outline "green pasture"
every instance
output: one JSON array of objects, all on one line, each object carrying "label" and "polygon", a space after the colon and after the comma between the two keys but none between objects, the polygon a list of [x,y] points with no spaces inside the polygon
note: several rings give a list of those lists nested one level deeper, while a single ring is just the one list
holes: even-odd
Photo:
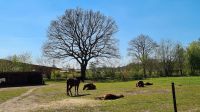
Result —
[{"label": "green pasture", "polygon": [[[151,78],[143,81],[146,82],[151,82],[154,84],[151,86],[147,86],[143,88],[139,88],[135,87],[136,81],[118,82],[93,82],[97,86],[97,90],[84,91],[82,90],[84,82],[80,84],[79,93],[81,96],[76,97],[72,97],[66,96],[65,82],[45,82],[48,84],[33,91],[31,95],[35,96],[35,102],[42,103],[48,103],[53,101],[57,101],[65,99],[89,99],[93,100],[97,102],[95,106],[91,106],[90,104],[82,106],[77,106],[74,108],[70,108],[67,105],[61,108],[55,109],[50,108],[48,109],[38,109],[35,111],[48,112],[56,112],[54,111],[63,112],[104,112],[173,112],[173,104],[171,88],[171,82],[175,83],[177,102],[177,107],[179,112],[200,112],[200,77],[172,77],[168,78],[166,77],[164,78]],[[17,90],[13,89],[14,90],[8,91],[9,90],[0,91],[0,103],[7,100],[8,99],[18,95],[21,93],[26,91],[26,89],[19,90],[18,88]],[[126,97],[115,100],[104,101],[96,100],[95,97],[104,95],[108,93],[117,94],[122,94]],[[13,96],[13,91],[17,91]],[[74,87],[72,90],[74,93]]]},{"label": "green pasture", "polygon": [[8,100],[9,99],[16,97],[20,95],[28,90],[28,88],[0,88],[0,104]]}]

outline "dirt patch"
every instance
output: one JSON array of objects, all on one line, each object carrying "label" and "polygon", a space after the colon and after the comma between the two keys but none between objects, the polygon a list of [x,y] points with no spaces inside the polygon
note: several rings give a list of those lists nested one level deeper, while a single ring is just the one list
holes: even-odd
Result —
[{"label": "dirt patch", "polygon": [[33,104],[32,106],[31,100],[32,102],[31,98],[32,100],[31,95],[31,93],[38,88],[40,87],[33,87],[35,88],[30,87],[32,88],[25,93],[19,96],[12,99],[8,100],[5,102],[1,104],[0,105],[0,112],[18,112],[22,111],[20,112],[25,112],[30,106],[33,107],[35,106]]},{"label": "dirt patch", "polygon": [[73,110],[74,107],[89,106],[93,107],[94,106],[98,103],[97,102],[96,100],[85,99],[79,98],[72,98],[64,99],[59,101],[55,101],[44,103],[43,101],[43,103],[36,101],[37,98],[38,97],[31,93],[37,89],[43,87],[41,86],[39,87],[32,87],[25,93],[19,96],[9,100],[1,104],[0,105],[0,112],[26,112],[40,110],[40,109],[44,110],[48,109],[49,110],[54,109],[65,108],[63,107],[72,108]]},{"label": "dirt patch", "polygon": [[69,98],[71,99],[66,99],[59,101],[53,101],[47,104],[42,104],[36,108],[39,109],[45,109],[43,110],[49,109],[47,110],[51,109],[49,110],[54,109],[65,108],[66,106],[69,110],[69,108],[73,109],[75,107],[79,107],[86,106],[93,107],[97,105],[97,101],[88,99],[84,99],[80,98],[73,99]]},{"label": "dirt patch", "polygon": [[191,109],[186,111],[181,111],[184,112],[199,112],[200,108],[193,108],[195,109]]}]

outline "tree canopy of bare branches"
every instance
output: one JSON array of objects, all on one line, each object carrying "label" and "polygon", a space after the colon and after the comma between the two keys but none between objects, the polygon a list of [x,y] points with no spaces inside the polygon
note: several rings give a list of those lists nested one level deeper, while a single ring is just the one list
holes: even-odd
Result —
[{"label": "tree canopy of bare branches", "polygon": [[65,59],[67,58],[74,59],[80,64],[81,70],[81,76],[85,78],[85,73],[87,65],[90,60],[94,58],[110,58],[117,57],[119,56],[118,49],[116,45],[117,40],[115,39],[113,35],[117,32],[118,29],[116,23],[111,17],[105,16],[99,12],[95,12],[91,10],[85,10],[78,8],[74,9],[70,9],[66,10],[66,12],[56,20],[52,21],[50,26],[48,30],[48,39],[46,43],[44,44],[43,49],[44,55],[48,57],[54,58]]},{"label": "tree canopy of bare branches", "polygon": [[176,44],[173,42],[169,40],[162,40],[159,46],[158,55],[159,55],[159,59],[161,60],[164,73],[165,76],[172,76],[172,74],[174,67],[174,62],[176,58],[175,54],[176,52]]},{"label": "tree canopy of bare branches", "polygon": [[156,44],[148,35],[144,35],[142,34],[133,39],[129,42],[129,46],[128,51],[129,55],[134,57],[142,63],[144,76],[145,78],[147,77],[146,74],[146,64],[149,57],[153,50],[156,46]]},{"label": "tree canopy of bare branches", "polygon": [[175,62],[177,63],[177,67],[179,72],[181,76],[183,76],[183,72],[184,64],[186,57],[185,59],[185,54],[186,52],[183,47],[179,42],[175,47]]}]

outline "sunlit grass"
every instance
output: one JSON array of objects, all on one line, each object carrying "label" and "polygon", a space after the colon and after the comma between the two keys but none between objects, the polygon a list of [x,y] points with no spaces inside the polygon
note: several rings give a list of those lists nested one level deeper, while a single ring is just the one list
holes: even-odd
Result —
[{"label": "sunlit grass", "polygon": [[7,88],[9,89],[0,90],[0,105],[3,101],[4,102],[10,99],[18,96],[24,93],[29,89],[27,88],[13,88],[11,89]]},{"label": "sunlit grass", "polygon": [[[71,98],[78,98],[93,99],[98,96],[101,96],[107,93],[120,94],[124,94],[125,97],[117,100],[107,101],[100,101],[99,105],[95,107],[85,106],[87,107],[77,107],[70,111],[67,107],[65,108],[60,108],[58,111],[89,112],[97,111],[110,112],[146,112],[144,111],[153,112],[173,112],[173,103],[171,89],[171,82],[174,82],[176,87],[177,102],[178,110],[181,111],[200,111],[199,104],[200,106],[200,77],[172,77],[168,78],[166,77],[164,78],[152,78],[143,81],[148,82],[153,82],[154,85],[142,88],[136,88],[135,85],[136,81],[121,82],[105,83],[100,83],[96,82],[97,90],[85,91],[82,90],[83,84],[81,84],[80,89],[80,94],[86,94],[86,96],[76,97]],[[65,82],[58,83],[54,83],[50,82],[51,83],[44,88],[37,90],[35,94],[41,95],[41,96],[45,101],[54,100],[58,100],[66,98],[70,98],[65,95]],[[57,110],[41,110],[44,111],[48,111],[52,112]]]},{"label": "sunlit grass", "polygon": [[[171,88],[171,82],[175,83],[177,102],[177,107],[179,112],[200,112],[200,77],[166,77],[164,78],[151,78],[143,81],[146,82],[152,82],[153,84],[152,86],[148,86],[143,88],[139,88],[135,87],[137,81],[117,82],[93,82],[97,86],[97,90],[84,91],[82,90],[84,83],[81,83],[79,90],[79,94],[84,96],[72,97],[66,96],[66,85],[65,81],[59,82],[47,82],[46,81],[47,85],[37,89],[30,94],[35,96],[35,101],[42,103],[48,104],[49,102],[62,100],[65,99],[90,99],[94,100],[96,96],[101,96],[108,93],[117,94],[122,94],[126,97],[115,100],[109,101],[98,101],[98,105],[94,106],[87,105],[79,107],[71,108],[66,103],[66,107],[63,107],[55,109],[50,108],[40,109],[36,111],[49,112],[53,112],[57,111],[62,112],[173,112],[173,104]],[[0,91],[0,100],[2,103],[2,96],[14,96],[12,94],[14,90],[8,91]],[[74,88],[72,88],[72,92],[74,93]],[[25,91],[27,90],[21,90],[21,92]]]}]

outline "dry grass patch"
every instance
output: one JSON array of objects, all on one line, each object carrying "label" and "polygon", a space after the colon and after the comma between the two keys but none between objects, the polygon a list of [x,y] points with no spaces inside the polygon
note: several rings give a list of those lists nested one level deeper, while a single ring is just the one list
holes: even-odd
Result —
[{"label": "dry grass patch", "polygon": [[87,106],[92,107],[97,106],[98,102],[99,101],[89,99],[75,98],[76,99],[69,98],[67,99],[66,99],[59,101],[53,101],[49,103],[43,104],[42,103],[39,107],[38,105],[38,109],[50,110],[54,109],[53,110],[55,109],[66,108],[70,109],[68,108],[72,109],[76,107],[82,107]]}]

